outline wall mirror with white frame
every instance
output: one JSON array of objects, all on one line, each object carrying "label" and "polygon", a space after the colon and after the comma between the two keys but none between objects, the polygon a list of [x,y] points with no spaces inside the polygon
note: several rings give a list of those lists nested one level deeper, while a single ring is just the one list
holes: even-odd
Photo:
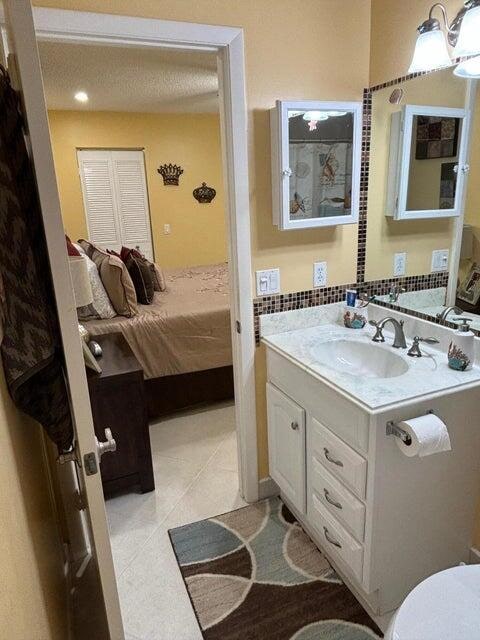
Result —
[{"label": "wall mirror with white frame", "polygon": [[[391,294],[382,297],[384,302],[438,319],[458,323],[455,319],[461,315],[471,320],[472,329],[480,329],[480,80],[456,77],[450,67],[371,91],[372,104],[365,281],[399,277],[398,285]],[[422,277],[426,285],[422,290],[402,292],[402,279],[414,276]],[[395,180],[399,188],[401,155],[403,154],[403,186],[397,194],[401,203],[396,213],[392,209],[395,205],[391,181]],[[445,275],[441,287],[431,278],[435,274],[441,275]],[[392,150],[392,141],[401,143]]]},{"label": "wall mirror with white frame", "polygon": [[276,106],[271,112],[273,222],[281,230],[300,229],[354,223],[358,222],[360,178],[362,122],[362,103],[324,102],[295,102],[277,101]]}]

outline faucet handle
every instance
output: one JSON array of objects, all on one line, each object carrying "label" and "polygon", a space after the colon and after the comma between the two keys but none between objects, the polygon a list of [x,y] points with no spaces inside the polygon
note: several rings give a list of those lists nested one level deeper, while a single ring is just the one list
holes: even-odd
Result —
[{"label": "faucet handle", "polygon": [[420,349],[419,343],[422,342],[429,344],[435,344],[439,343],[439,340],[433,337],[429,337],[423,338],[419,336],[415,336],[413,339],[413,343],[407,353],[408,356],[415,357],[422,357],[422,353]]},{"label": "faucet handle", "polygon": [[440,341],[436,338],[432,337],[428,337],[424,338],[416,336],[416,337],[413,339],[418,338],[419,341],[424,342],[428,344],[438,344],[439,342]]}]

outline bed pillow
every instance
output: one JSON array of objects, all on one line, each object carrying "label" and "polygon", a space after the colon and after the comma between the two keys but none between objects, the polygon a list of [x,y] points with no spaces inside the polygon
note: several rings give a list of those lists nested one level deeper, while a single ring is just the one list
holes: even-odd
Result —
[{"label": "bed pillow", "polygon": [[135,289],[138,302],[142,304],[151,304],[154,296],[154,285],[152,273],[148,261],[135,251],[131,251],[125,261],[125,264],[132,279]]},{"label": "bed pillow", "polygon": [[83,239],[79,239],[78,241],[78,245],[80,245],[88,257],[92,258],[92,255],[95,248],[96,248],[95,245],[87,240]]},{"label": "bed pillow", "polygon": [[[113,307],[118,315],[129,317],[136,315],[137,311],[137,299],[133,282],[125,265],[120,258],[109,254],[94,246],[91,258],[97,266],[101,279]],[[82,247],[86,247],[82,242]]]},{"label": "bed pillow", "polygon": [[82,255],[87,264],[88,273],[93,295],[93,302],[89,305],[77,309],[78,318],[82,320],[93,318],[109,319],[114,317],[116,313],[111,303],[100,277],[96,264],[82,251]]},{"label": "bed pillow", "polygon": [[136,257],[142,259],[148,266],[150,270],[153,281],[154,291],[161,292],[166,290],[166,280],[163,271],[160,266],[150,261],[136,249],[130,249],[126,247],[122,247],[120,256],[125,263],[127,262],[128,258],[131,254]]},{"label": "bed pillow", "polygon": [[78,250],[67,235],[65,235],[66,242],[67,248],[67,252],[68,256],[76,256],[76,257],[80,256],[80,252]]}]

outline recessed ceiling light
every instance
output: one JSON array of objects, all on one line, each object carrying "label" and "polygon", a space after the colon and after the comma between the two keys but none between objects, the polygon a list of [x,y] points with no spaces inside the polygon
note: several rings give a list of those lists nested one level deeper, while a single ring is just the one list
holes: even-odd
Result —
[{"label": "recessed ceiling light", "polygon": [[78,101],[83,103],[88,101],[89,98],[88,97],[87,93],[83,91],[78,91],[80,92],[75,93],[74,98]]}]

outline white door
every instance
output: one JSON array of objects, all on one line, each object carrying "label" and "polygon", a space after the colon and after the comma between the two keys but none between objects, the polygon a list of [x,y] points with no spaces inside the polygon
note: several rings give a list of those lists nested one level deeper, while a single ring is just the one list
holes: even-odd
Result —
[{"label": "white door", "polygon": [[7,20],[8,46],[12,59],[8,61],[13,74],[21,85],[25,107],[29,138],[35,169],[64,349],[67,380],[69,385],[79,464],[73,467],[85,507],[83,519],[90,552],[78,572],[80,578],[84,577],[91,590],[88,594],[79,587],[74,604],[79,605],[73,616],[83,614],[83,619],[79,618],[78,633],[75,639],[88,637],[97,640],[124,640],[124,636],[108,531],[93,424],[72,288],[69,272],[59,198],[57,189],[42,80],[30,0],[3,0]]},{"label": "white door", "polygon": [[79,150],[77,153],[84,205],[88,228],[89,240],[103,248],[119,250],[123,246],[136,248],[150,260],[154,260],[151,234],[150,217],[143,150],[113,150],[103,149],[101,150]]},{"label": "white door", "polygon": [[267,382],[268,447],[269,451],[269,464],[270,474],[286,497],[299,512],[305,513],[306,478],[305,459],[305,410],[271,384]]}]

